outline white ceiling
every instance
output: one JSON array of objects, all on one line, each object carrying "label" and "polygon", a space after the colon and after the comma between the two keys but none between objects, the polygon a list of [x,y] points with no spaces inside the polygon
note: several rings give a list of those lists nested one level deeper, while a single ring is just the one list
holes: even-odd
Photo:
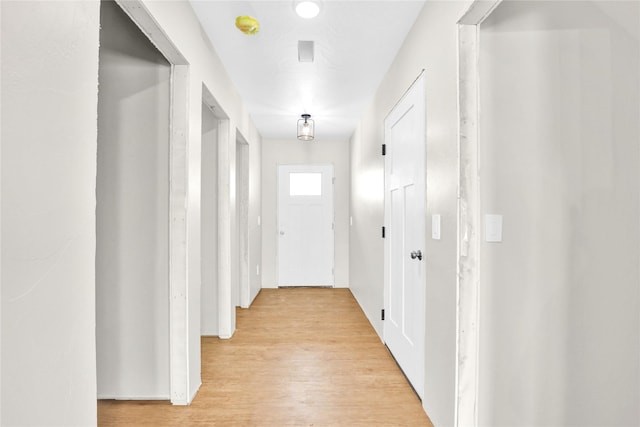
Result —
[{"label": "white ceiling", "polygon": [[[261,135],[266,139],[295,139],[296,122],[302,113],[309,113],[315,121],[316,140],[346,138],[350,137],[423,5],[425,1],[401,0],[374,1],[358,0],[322,0],[320,15],[309,20],[298,17],[294,10],[294,0],[280,1],[249,1],[191,0],[192,5],[204,29],[232,79]],[[260,21],[260,32],[255,35],[244,35],[235,26],[235,18],[241,15],[252,16]],[[311,63],[299,63],[297,49],[299,40],[315,41],[315,61]]]}]

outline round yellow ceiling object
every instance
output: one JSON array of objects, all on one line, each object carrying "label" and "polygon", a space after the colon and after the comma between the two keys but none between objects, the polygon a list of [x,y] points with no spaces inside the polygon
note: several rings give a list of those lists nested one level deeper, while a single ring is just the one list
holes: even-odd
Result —
[{"label": "round yellow ceiling object", "polygon": [[258,20],[250,16],[238,16],[235,21],[235,24],[238,29],[245,34],[252,35],[259,33],[260,25]]}]

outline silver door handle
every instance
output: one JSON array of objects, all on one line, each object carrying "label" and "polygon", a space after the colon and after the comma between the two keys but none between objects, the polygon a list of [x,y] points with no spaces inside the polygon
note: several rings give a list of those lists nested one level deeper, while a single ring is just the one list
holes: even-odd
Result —
[{"label": "silver door handle", "polygon": [[416,251],[412,251],[410,255],[411,257],[411,259],[415,259],[422,260],[423,256],[420,249]]},{"label": "silver door handle", "polygon": [[280,231],[279,233],[280,235],[284,235],[286,233],[284,231]]}]

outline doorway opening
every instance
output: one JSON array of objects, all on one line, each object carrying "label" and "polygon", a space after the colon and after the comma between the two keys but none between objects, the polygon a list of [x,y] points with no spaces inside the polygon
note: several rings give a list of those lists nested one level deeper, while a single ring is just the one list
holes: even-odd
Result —
[{"label": "doorway opening", "polygon": [[[173,404],[186,405],[191,401],[200,384],[199,337],[199,318],[187,317],[190,308],[186,303],[187,288],[192,294],[199,293],[200,280],[189,280],[186,255],[187,210],[197,204],[188,200],[187,172],[183,160],[187,158],[188,94],[188,63],[139,1],[101,1],[101,27],[100,78],[98,141],[96,288],[96,337],[98,398],[139,399],[170,399]],[[148,280],[141,272],[145,269],[158,274],[148,285],[141,285],[135,277]],[[139,150],[142,144],[150,151],[129,156],[129,151]],[[138,214],[131,209],[137,203],[145,206]],[[144,310],[129,308],[140,300]],[[112,54],[117,60],[109,65],[104,62]],[[123,380],[115,387],[109,386],[119,377]],[[140,232],[145,239],[134,239]],[[106,197],[115,197],[117,204]]]},{"label": "doorway opening", "polygon": [[233,237],[230,224],[232,203],[225,190],[229,190],[230,169],[229,152],[230,129],[228,117],[204,83],[202,89],[201,159],[200,214],[201,229],[200,238],[201,251],[200,336],[215,336],[228,339],[234,327],[230,322],[231,295],[230,276],[232,271],[230,267],[232,260],[229,242]]},{"label": "doorway opening", "polygon": [[99,67],[98,142],[96,199],[96,318],[97,394],[99,399],[170,399],[169,284],[169,170],[171,65],[115,2],[102,1],[100,13],[101,22]]},{"label": "doorway opening", "polygon": [[232,252],[235,256],[232,256],[233,267],[232,274],[232,280],[233,300],[236,307],[248,308],[250,304],[249,258],[249,237],[248,233],[249,227],[249,146],[246,140],[238,130],[236,130],[235,183],[235,203],[234,222],[235,222]]},{"label": "doorway opening", "polygon": [[219,331],[218,288],[218,163],[218,120],[216,116],[216,108],[206,95],[206,88],[203,88],[202,115],[201,156],[201,304],[201,336],[217,336]]}]

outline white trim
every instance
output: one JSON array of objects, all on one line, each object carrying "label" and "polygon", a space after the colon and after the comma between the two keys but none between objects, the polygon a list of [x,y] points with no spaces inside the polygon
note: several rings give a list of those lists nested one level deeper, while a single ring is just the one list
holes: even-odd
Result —
[{"label": "white trim", "polygon": [[195,397],[199,391],[202,385],[202,381],[200,381],[198,385],[193,391],[190,395],[189,398],[189,402],[192,402],[195,398]]},{"label": "white trim", "polygon": [[231,144],[235,155],[235,130],[231,125],[229,119],[219,120],[218,133],[218,272],[219,330],[218,338],[225,339],[231,338],[235,330],[235,305],[232,300],[231,283],[231,219],[230,178]]},{"label": "white trim", "polygon": [[141,0],[115,0],[121,8],[171,64],[170,139],[169,166],[170,170],[169,209],[170,222],[169,227],[169,314],[170,398],[174,405],[187,405],[191,401],[188,396],[189,378],[188,307],[188,266],[187,239],[188,173],[189,75],[189,64],[153,17]]},{"label": "white trim", "polygon": [[456,348],[457,358],[455,378],[455,426],[477,426],[478,420],[479,319],[480,251],[480,213],[479,116],[479,90],[480,78],[478,70],[479,42],[479,26],[503,0],[476,0],[458,22],[458,100],[459,116],[458,165],[459,169],[457,243],[458,262],[457,269],[457,310],[456,319],[457,327]]},{"label": "white trim", "polygon": [[[403,93],[401,96],[387,113],[384,118],[385,121],[391,114],[395,109],[403,100],[420,79],[421,78],[422,78],[425,73],[425,69],[423,68],[418,75],[412,82],[409,86]],[[426,88],[425,90],[425,97],[426,95]],[[425,134],[425,139],[426,137],[426,132]],[[426,121],[426,117],[425,115],[425,119]]]},{"label": "white trim", "polygon": [[97,400],[111,400],[126,401],[130,400],[149,401],[165,401],[170,400],[170,396],[155,396],[145,395],[127,396],[117,395],[117,396],[106,394],[101,394],[97,396]]},{"label": "white trim", "polygon": [[476,0],[468,9],[458,22],[458,24],[462,26],[466,25],[477,26],[481,24],[495,9],[503,0]]},{"label": "white trim", "polygon": [[[223,142],[228,140],[228,129],[223,127],[228,125],[228,117],[206,85],[203,82],[202,89],[202,101],[213,114],[217,123],[217,135],[216,148],[219,155],[221,141],[221,137]],[[216,188],[216,199],[218,204],[216,213],[217,221],[216,227],[220,228],[221,224],[220,217],[223,215],[224,209],[228,209],[228,203],[223,206],[220,205],[219,184]],[[229,312],[222,304],[227,304],[224,300],[219,298],[220,294],[220,283],[216,283],[218,294],[218,305],[216,309],[218,313],[218,321],[220,322],[222,311],[228,318]],[[216,260],[218,265],[222,265],[224,258],[230,254],[230,247],[222,248],[218,239],[217,258]],[[214,332],[206,334],[201,334],[201,336],[213,336],[221,338],[230,338],[230,336],[220,336],[220,324],[218,324],[218,329]],[[229,163],[222,164],[218,157],[218,162],[215,167],[219,174],[220,169]],[[216,280],[220,281],[222,276],[219,268]],[[225,325],[232,323],[227,319]],[[221,126],[225,129],[221,131]],[[230,279],[228,282],[230,287]],[[230,276],[230,269],[228,273]]]},{"label": "white trim", "polygon": [[477,422],[477,369],[478,341],[477,314],[478,310],[477,289],[479,282],[479,264],[478,243],[479,221],[477,131],[477,80],[476,71],[477,27],[469,25],[460,25],[458,30],[460,63],[459,64],[459,113],[460,117],[459,140],[459,173],[458,228],[457,339],[456,394],[456,426],[475,426]]},{"label": "white trim", "polygon": [[116,2],[152,43],[172,65],[187,65],[188,63],[184,57],[171,41],[163,30],[153,17],[141,0],[116,0]]},{"label": "white trim", "polygon": [[240,179],[236,181],[236,209],[238,224],[238,254],[239,272],[238,279],[240,308],[249,308],[250,304],[250,277],[249,270],[250,262],[249,258],[250,254],[249,247],[249,166],[250,160],[249,149],[249,145],[246,138],[242,135],[240,131],[236,129],[236,149],[239,144],[240,152],[240,158],[236,157],[236,169],[240,168],[238,175]]},{"label": "white trim", "polygon": [[[1,226],[2,199],[0,196],[0,260],[2,259],[2,252],[1,235],[2,237]],[[0,378],[2,378],[2,353],[2,340],[0,337]],[[2,293],[0,290],[0,331],[2,330]],[[1,168],[1,158],[2,146],[0,143],[0,189],[1,187],[1,175],[2,177]],[[3,289],[1,284],[2,282],[1,278],[2,276],[2,264],[0,261],[0,289]],[[3,117],[1,113],[2,107],[0,102],[0,130],[2,127],[2,117]],[[2,406],[0,403],[0,424],[2,419]],[[0,402],[2,402],[2,388],[0,385]],[[94,361],[97,365],[95,350],[93,355]],[[1,15],[2,7],[0,7],[0,23],[1,21]],[[97,140],[97,124],[96,126],[96,142]],[[94,253],[95,251],[95,241],[94,243]],[[97,182],[94,178],[94,184]],[[94,297],[96,293],[94,288]],[[96,155],[97,153],[97,145],[96,147]],[[95,317],[95,309],[94,311],[94,319]],[[96,338],[94,333],[94,335],[94,341]],[[1,76],[1,70],[0,72],[0,78]],[[96,373],[94,369],[94,374]],[[95,269],[94,274],[95,276]]]},{"label": "white trim", "polygon": [[187,261],[187,221],[188,157],[187,139],[188,125],[188,101],[189,67],[184,65],[173,65],[171,82],[170,159],[170,182],[169,199],[170,221],[170,256],[169,265],[170,277],[169,326],[171,402],[177,405],[188,405],[188,354]]}]

